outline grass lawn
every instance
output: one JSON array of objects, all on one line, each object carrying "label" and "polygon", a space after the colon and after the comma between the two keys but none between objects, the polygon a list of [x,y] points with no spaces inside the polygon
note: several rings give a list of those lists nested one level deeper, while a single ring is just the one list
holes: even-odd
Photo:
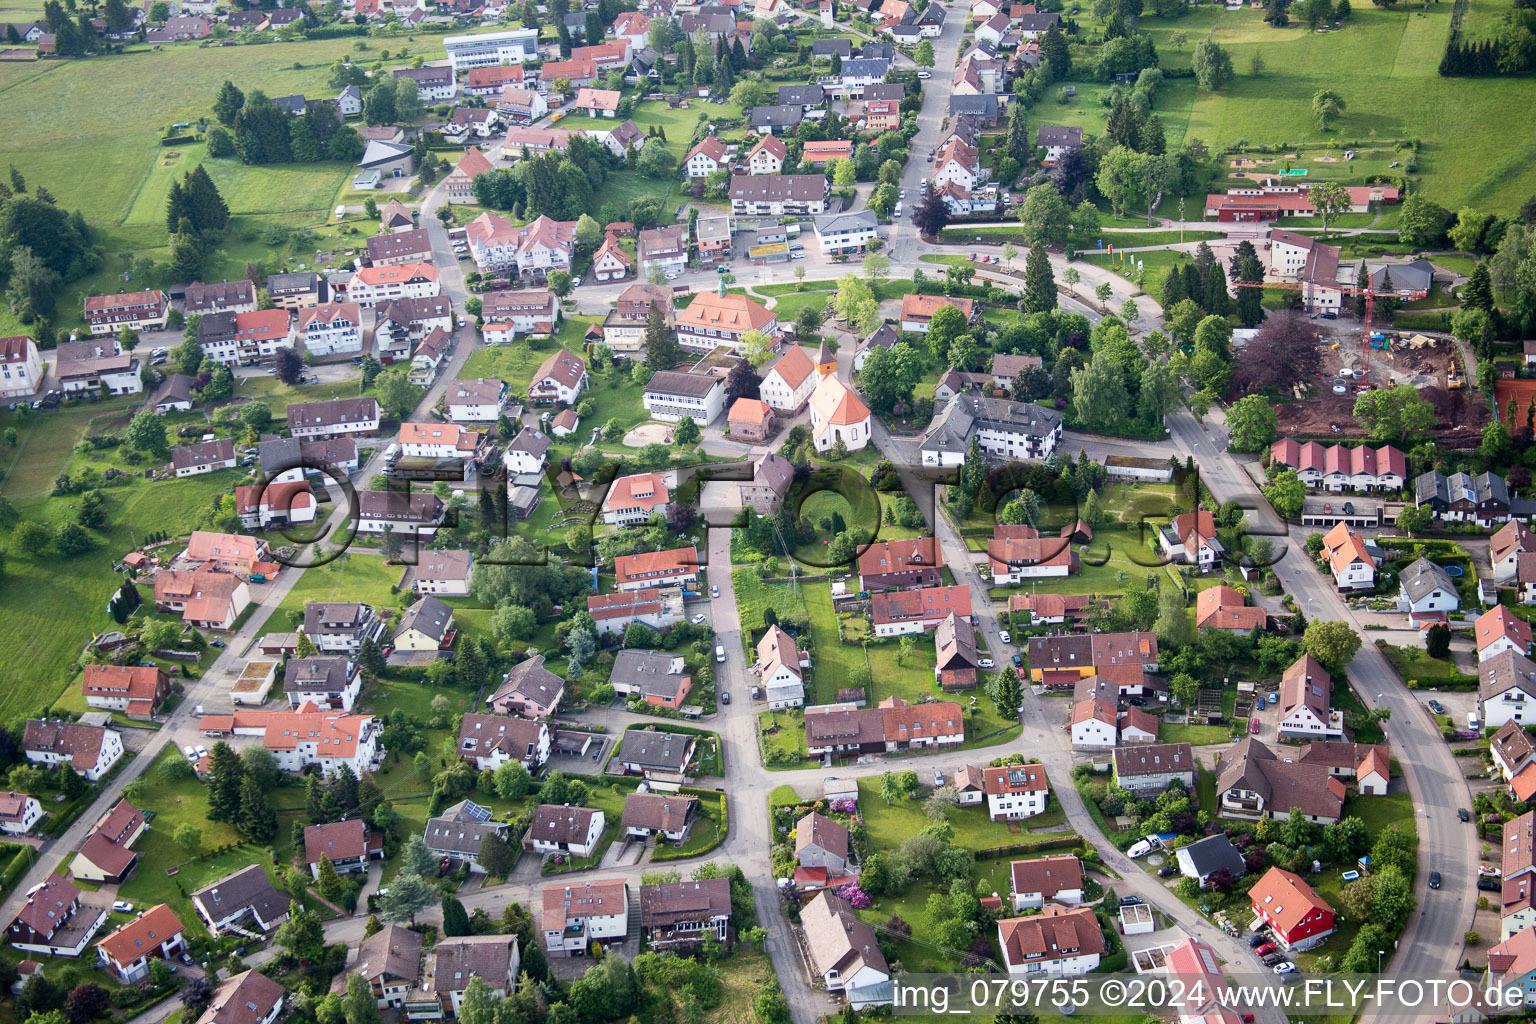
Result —
[{"label": "grass lawn", "polygon": [[14,449],[8,449],[1,458],[0,494],[13,501],[20,497],[48,494],[59,472],[66,468],[71,458],[73,446],[91,430],[95,420],[104,422],[126,415],[139,400],[138,396],[112,399],[99,403],[83,402],[65,405],[46,413],[28,411],[23,419],[14,411],[0,409],[0,430],[14,426],[18,431],[18,442]]},{"label": "grass lawn", "polygon": [[1170,724],[1163,722],[1158,731],[1158,743],[1187,742],[1195,746],[1224,743],[1231,739],[1232,735],[1231,727],[1220,725],[1186,725]]},{"label": "grass lawn", "polygon": [[722,997],[718,1006],[706,1012],[704,1020],[709,1024],[756,1024],[757,1019],[754,1008],[754,1000],[759,989],[765,985],[777,986],[773,966],[767,954],[744,946],[738,946],[736,952],[714,965],[720,974]]},{"label": "grass lawn", "polygon": [[1161,296],[1163,284],[1170,270],[1191,258],[1188,254],[1177,250],[1156,250],[1148,252],[1130,254],[1123,263],[1118,253],[1113,256],[1106,253],[1083,253],[1078,257],[1087,262],[1107,268],[1133,282],[1131,260],[1144,265],[1145,277],[1139,288],[1146,294],[1154,297]]},{"label": "grass lawn", "polygon": [[1464,688],[1477,685],[1477,676],[1460,672],[1449,659],[1432,659],[1423,649],[1398,647],[1390,644],[1383,644],[1378,646],[1410,688],[1424,687],[1428,688],[1443,687]]},{"label": "grass lawn", "polygon": [[[1283,30],[1264,24],[1262,10],[1198,9],[1175,21],[1146,17],[1139,28],[1151,33],[1167,68],[1186,66],[1192,55],[1192,45],[1175,54],[1169,37],[1182,30],[1193,41],[1209,32],[1230,54],[1239,75],[1222,92],[1195,91],[1188,80],[1167,81],[1156,97],[1156,110],[1168,130],[1169,139],[1199,137],[1214,148],[1244,140],[1253,145],[1337,144],[1335,159],[1348,147],[1358,152],[1356,161],[1319,162],[1309,150],[1294,165],[1308,168],[1309,177],[1363,183],[1365,173],[1395,174],[1386,165],[1404,156],[1373,140],[1422,139],[1418,172],[1427,194],[1453,209],[1465,204],[1508,212],[1536,189],[1536,143],[1516,129],[1536,92],[1536,81],[1516,78],[1480,80],[1473,85],[1435,73],[1452,12],[1448,4],[1411,9],[1356,8],[1342,30],[1313,34],[1295,19]],[[1346,114],[1326,133],[1318,128],[1310,113],[1310,99],[1324,78],[1349,102]],[[1084,93],[1104,86],[1079,84],[1078,108],[1088,106],[1103,117],[1096,98],[1084,99]],[[1261,53],[1267,68],[1258,76],[1247,72],[1253,55]],[[1478,16],[1494,21],[1504,14],[1499,3]],[[1050,119],[1052,105],[1048,100],[1034,108],[1040,117]]]},{"label": "grass lawn", "polygon": [[[801,761],[808,757],[802,713],[791,711],[759,713],[759,731],[766,751],[779,751]],[[801,765],[785,761],[783,766],[796,767]]]},{"label": "grass lawn", "polygon": [[[859,779],[859,808],[866,821],[868,838],[866,854],[893,851],[908,837],[920,833],[930,822],[922,807],[928,790],[921,791],[918,797],[887,805],[881,796],[878,776]],[[1059,823],[1065,819],[1058,809],[1055,815],[1048,814],[1014,823],[992,822],[988,817],[985,804],[953,808],[948,819],[955,830],[954,843],[972,850],[986,849],[1027,841],[1035,836],[1030,830]],[[931,782],[931,772],[926,775],[920,771],[925,783]],[[1055,832],[1037,834],[1042,836],[1069,835]]]},{"label": "grass lawn", "polygon": [[355,397],[361,394],[358,381],[336,381],[292,387],[271,376],[237,378],[236,397],[242,397],[266,403],[275,419],[283,419],[290,404],[324,401],[340,398]]},{"label": "grass lawn", "polygon": [[[11,626],[0,640],[0,655],[11,665],[26,666],[17,680],[33,684],[0,689],[0,710],[7,722],[50,706],[78,677],[73,663],[92,634],[117,628],[105,611],[106,602],[123,578],[112,571],[112,564],[152,530],[162,530],[172,536],[185,535],[202,523],[204,512],[227,481],[196,477],[155,483],[138,478],[123,486],[103,489],[107,513],[107,527],[88,531],[96,544],[92,551],[71,559],[58,556],[51,545],[38,553],[25,553],[10,543],[6,561],[6,586],[0,589],[0,616]],[[54,528],[73,519],[74,497],[10,497],[19,518]],[[50,478],[61,466],[49,469]]]},{"label": "grass lawn", "polygon": [[[691,147],[693,134],[700,121],[730,122],[742,119],[743,111],[739,106],[728,103],[723,104],[690,99],[688,109],[670,108],[662,101],[646,101],[635,104],[632,119],[644,133],[653,125],[664,130],[666,137],[665,145],[680,160]],[[603,199],[608,198],[605,191]]]},{"label": "grass lawn", "polygon": [[275,621],[286,628],[287,616],[290,611],[302,612],[307,602],[336,602],[363,601],[375,607],[393,608],[398,606],[397,598],[389,589],[400,580],[405,567],[390,564],[381,556],[357,554],[343,557],[319,567],[306,570],[274,613]]},{"label": "grass lawn", "polygon": [[[202,830],[201,852],[242,842],[239,832],[231,825],[212,822],[207,819],[208,805],[205,786],[194,778],[167,784],[161,780],[155,768],[166,759],[180,759],[180,753],[173,747],[163,752],[147,776],[150,783],[137,806],[154,815],[149,827],[134,848],[142,855],[136,875],[120,887],[121,898],[146,905],[169,902],[186,925],[200,922],[186,894],[245,865],[262,860],[256,848],[245,844],[205,860],[193,860],[199,851],[189,852],[172,841],[175,829],[189,823]],[[167,875],[167,869],[178,869],[175,875]]]},{"label": "grass lawn", "polygon": [[748,639],[749,634],[755,634],[763,629],[763,611],[770,606],[781,619],[805,610],[804,596],[808,587],[801,586],[798,597],[794,587],[787,583],[767,583],[758,579],[755,570],[748,568],[735,568],[731,573],[740,622],[743,626],[743,637],[750,653],[752,641]]},{"label": "grass lawn", "polygon": [[652,856],[652,862],[693,857],[700,855],[716,847],[726,837],[721,826],[723,796],[718,793],[700,797],[699,810],[689,830],[687,838],[679,848],[663,843],[658,845]]}]

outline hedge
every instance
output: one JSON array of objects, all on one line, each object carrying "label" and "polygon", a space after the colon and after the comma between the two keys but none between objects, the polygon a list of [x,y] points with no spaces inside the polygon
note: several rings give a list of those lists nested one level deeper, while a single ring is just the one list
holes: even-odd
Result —
[{"label": "hedge", "polygon": [[33,847],[24,844],[18,846],[17,851],[3,870],[0,870],[0,888],[10,889],[15,886],[35,858],[36,854]]},{"label": "hedge", "polygon": [[974,855],[977,860],[991,860],[1021,854],[1035,853],[1050,850],[1081,846],[1085,840],[1075,834],[1065,834],[1044,839],[975,850]]},{"label": "hedge", "polygon": [[669,721],[659,721],[654,723],[633,723],[626,727],[626,731],[641,731],[649,729],[655,731],[679,734],[686,734],[704,737],[717,737],[717,733],[712,730],[673,724]]}]

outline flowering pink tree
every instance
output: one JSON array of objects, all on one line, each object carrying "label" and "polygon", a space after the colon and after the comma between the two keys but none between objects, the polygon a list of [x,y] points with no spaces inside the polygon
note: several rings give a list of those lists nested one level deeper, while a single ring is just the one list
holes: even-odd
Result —
[{"label": "flowering pink tree", "polygon": [[872,905],[872,898],[856,884],[849,884],[837,889],[837,894],[848,902],[853,909],[866,909]]},{"label": "flowering pink tree", "polygon": [[852,814],[856,812],[857,804],[855,800],[847,799],[834,801],[831,806],[832,812]]}]

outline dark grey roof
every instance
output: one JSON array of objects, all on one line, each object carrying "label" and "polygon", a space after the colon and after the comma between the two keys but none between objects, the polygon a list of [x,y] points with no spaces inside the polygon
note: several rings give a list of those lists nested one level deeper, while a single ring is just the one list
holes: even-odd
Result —
[{"label": "dark grey roof", "polygon": [[1402,588],[1411,601],[1416,601],[1436,590],[1443,590],[1453,594],[1459,594],[1454,581],[1444,568],[1431,562],[1427,558],[1421,557],[1403,569],[1399,577]]},{"label": "dark grey roof", "polygon": [[291,291],[308,291],[317,289],[319,285],[319,277],[317,273],[310,271],[270,274],[267,279],[267,287],[270,294],[278,294]]},{"label": "dark grey roof", "polygon": [[1490,700],[1512,689],[1518,689],[1536,698],[1536,663],[1516,651],[1507,650],[1479,663],[1478,667],[1479,683],[1479,696],[1482,701]]},{"label": "dark grey roof", "polygon": [[[890,69],[890,59],[885,57],[869,58],[862,55],[860,58],[844,61],[840,75],[843,78],[869,78],[875,80],[883,79]],[[870,47],[866,46],[866,52]]]},{"label": "dark grey roof", "polygon": [[1405,264],[1380,265],[1369,268],[1372,289],[1380,289],[1386,277],[1389,273],[1393,291],[1428,292],[1432,282],[1433,266],[1427,259],[1420,258]]},{"label": "dark grey roof", "polygon": [[675,395],[702,398],[718,387],[724,387],[723,378],[708,375],[673,371],[659,371],[653,374],[643,390],[649,394]]},{"label": "dark grey roof", "polygon": [[1469,500],[1480,506],[1490,502],[1507,506],[1510,500],[1506,481],[1499,475],[1487,472],[1475,476],[1462,472],[1455,473],[1448,476],[1435,472],[1428,472],[1415,478],[1415,495],[1417,505],[1437,501],[1447,504],[1462,500]]},{"label": "dark grey roof", "polygon": [[988,119],[995,119],[998,115],[998,98],[993,95],[951,95],[949,103],[949,112],[953,115],[970,113]]},{"label": "dark grey roof", "polygon": [[536,809],[526,836],[529,841],[584,845],[595,816],[603,812],[597,809],[547,804],[541,804]]},{"label": "dark grey roof", "polygon": [[1183,848],[1198,874],[1203,878],[1224,867],[1228,869],[1234,879],[1242,877],[1246,872],[1245,862],[1241,854],[1233,845],[1225,833],[1209,836]]},{"label": "dark grey roof", "polygon": [[186,311],[190,313],[200,313],[208,309],[217,309],[224,305],[248,303],[253,305],[256,300],[256,291],[254,283],[245,279],[212,283],[193,282],[186,287],[185,295]]},{"label": "dark grey roof", "polygon": [[279,894],[262,866],[250,865],[193,892],[189,897],[199,905],[216,921],[242,910],[251,909],[266,923],[288,914],[289,896]]},{"label": "dark grey roof", "polygon": [[883,322],[870,335],[863,340],[861,347],[865,348],[876,347],[893,348],[901,339],[899,332],[889,323]]},{"label": "dark grey roof", "polygon": [[816,40],[813,44],[813,56],[828,56],[836,54],[844,59],[850,58],[852,54],[852,42],[847,39],[841,38],[837,39],[826,39]]},{"label": "dark grey roof", "polygon": [[633,729],[625,732],[618,756],[619,763],[680,772],[686,765],[695,736],[642,729]]},{"label": "dark grey roof", "polygon": [[918,18],[916,23],[920,26],[942,25],[945,21],[946,13],[942,4],[934,3],[929,3],[922,13]]},{"label": "dark grey roof", "polygon": [[299,467],[301,459],[301,441],[293,438],[268,437],[262,439],[258,445],[259,464],[263,474],[268,477],[273,477],[285,470]]},{"label": "dark grey roof", "polygon": [[753,127],[762,127],[796,125],[804,118],[801,105],[797,103],[786,104],[764,105],[751,108],[751,122]]},{"label": "dark grey roof", "polygon": [[192,400],[193,379],[182,374],[176,373],[170,376],[157,391],[152,400],[152,404],[156,406],[167,403],[176,402],[188,402]]},{"label": "dark grey roof", "polygon": [[307,106],[307,102],[304,96],[296,94],[272,98],[272,102],[281,109],[292,115],[304,114]]},{"label": "dark grey roof", "polygon": [[781,85],[778,90],[778,100],[780,104],[785,105],[819,106],[825,101],[825,90],[818,84],[807,85]]},{"label": "dark grey roof", "polygon": [[329,694],[339,694],[345,691],[353,674],[351,663],[344,657],[290,658],[285,669],[284,688],[285,693],[312,692],[323,692]]},{"label": "dark grey roof", "polygon": [[610,683],[636,689],[643,695],[674,699],[688,676],[682,656],[665,652],[625,649],[617,653],[609,677]]},{"label": "dark grey roof", "polygon": [[895,55],[895,48],[892,44],[873,42],[866,42],[860,50],[860,59],[866,60],[873,59],[883,60],[888,62],[893,60]]},{"label": "dark grey roof", "polygon": [[419,602],[411,607],[402,615],[399,626],[393,635],[398,636],[409,629],[414,628],[431,639],[441,641],[446,635],[453,617],[453,610],[447,605],[433,596],[424,596]]},{"label": "dark grey roof", "polygon": [[357,630],[375,619],[370,607],[363,603],[308,602],[305,607],[303,631],[312,637],[317,633]]},{"label": "dark grey roof", "polygon": [[491,811],[466,800],[447,808],[440,816],[427,820],[424,837],[428,849],[434,852],[478,857],[483,842],[487,837],[498,835],[508,828],[508,824],[490,820]]},{"label": "dark grey roof", "polygon": [[1015,27],[1022,32],[1045,32],[1050,25],[1059,23],[1060,15],[1053,12],[1043,12],[1045,13],[1024,14],[1019,17]]},{"label": "dark grey roof", "polygon": [[904,83],[900,82],[886,83],[882,82],[869,85],[864,88],[863,97],[864,101],[900,100],[904,98],[906,87]]},{"label": "dark grey roof", "polygon": [[1045,437],[1061,426],[1062,417],[1059,412],[1034,404],[961,393],[950,401],[939,420],[929,430],[922,443],[923,450],[965,452],[977,424],[990,429],[1036,437]]},{"label": "dark grey roof", "polygon": [[524,452],[537,457],[542,457],[550,447],[552,442],[550,438],[543,432],[524,426],[508,445],[506,450]]},{"label": "dark grey roof", "polygon": [[420,84],[432,84],[437,85],[451,83],[454,77],[453,68],[446,66],[425,66],[417,68],[399,68],[394,70],[395,77],[410,79]]},{"label": "dark grey roof", "polygon": [[875,228],[878,224],[878,219],[873,210],[861,210],[815,216],[815,229],[818,234],[849,231],[864,228]]}]

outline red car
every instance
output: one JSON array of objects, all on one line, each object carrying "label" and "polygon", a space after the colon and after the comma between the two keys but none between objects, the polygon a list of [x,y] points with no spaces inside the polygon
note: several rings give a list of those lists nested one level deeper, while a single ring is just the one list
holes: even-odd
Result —
[{"label": "red car", "polygon": [[1242,1013],[1240,1016],[1243,1024],[1254,1024],[1255,1016],[1251,1013]]},{"label": "red car", "polygon": [[1272,943],[1264,943],[1254,950],[1255,955],[1261,958],[1277,951],[1277,946]]},{"label": "red car", "polygon": [[1260,721],[1255,718],[1250,721],[1249,730],[1251,734],[1258,734],[1260,731]]}]

